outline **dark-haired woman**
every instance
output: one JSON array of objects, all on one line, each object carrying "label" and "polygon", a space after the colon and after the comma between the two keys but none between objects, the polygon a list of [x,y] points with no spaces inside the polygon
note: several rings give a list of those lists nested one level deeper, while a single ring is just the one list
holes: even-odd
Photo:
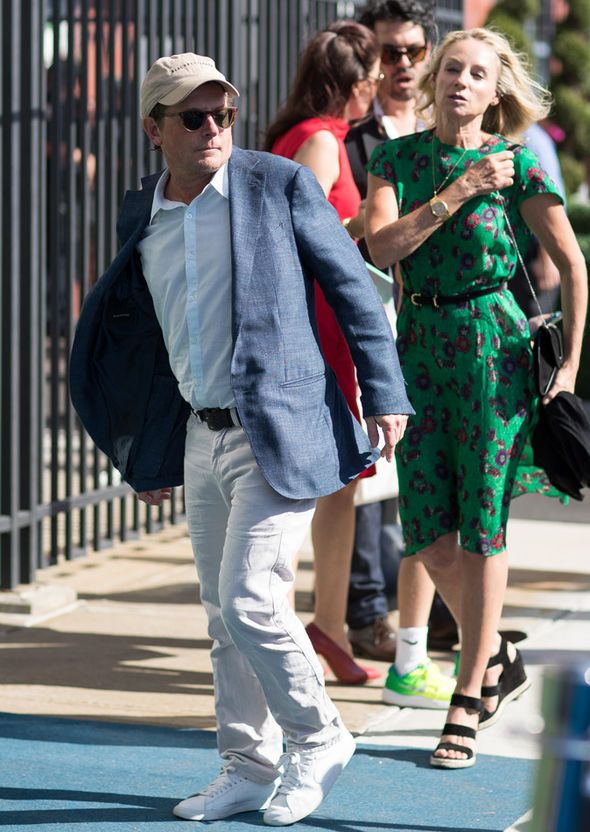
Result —
[{"label": "dark-haired woman", "polygon": [[[364,208],[352,175],[344,143],[350,122],[366,116],[380,79],[379,47],[371,30],[352,21],[339,21],[313,38],[302,55],[294,83],[285,106],[267,131],[265,149],[305,165],[314,172],[326,195],[353,237],[364,234]],[[354,662],[344,627],[354,533],[354,482],[340,491],[319,499],[312,526],[315,572],[315,602],[314,621],[306,628],[315,649],[327,662],[338,679],[349,684],[361,684],[381,674]],[[316,283],[316,308],[321,346],[327,361],[334,371],[341,389],[353,414],[359,419],[355,370],[348,346],[339,328],[334,315]]]}]

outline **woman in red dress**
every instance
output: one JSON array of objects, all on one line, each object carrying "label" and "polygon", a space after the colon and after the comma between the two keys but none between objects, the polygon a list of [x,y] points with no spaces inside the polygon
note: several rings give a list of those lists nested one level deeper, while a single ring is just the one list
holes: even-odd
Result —
[{"label": "woman in red dress", "polygon": [[[351,236],[360,237],[364,235],[364,206],[353,178],[344,144],[350,122],[364,117],[372,103],[380,77],[380,51],[373,32],[354,21],[339,21],[313,38],[302,55],[294,83],[286,104],[268,130],[264,149],[292,159],[310,168]],[[380,675],[372,669],[364,668],[354,662],[344,628],[354,535],[354,493],[356,481],[337,492],[319,499],[312,524],[315,573],[315,602],[314,621],[306,628],[316,651],[323,656],[338,679],[351,684],[361,684]],[[316,310],[321,346],[326,360],[333,370],[351,411],[360,420],[357,398],[356,374],[349,349],[330,307],[316,283]],[[373,474],[375,469],[368,469],[364,476]]]}]

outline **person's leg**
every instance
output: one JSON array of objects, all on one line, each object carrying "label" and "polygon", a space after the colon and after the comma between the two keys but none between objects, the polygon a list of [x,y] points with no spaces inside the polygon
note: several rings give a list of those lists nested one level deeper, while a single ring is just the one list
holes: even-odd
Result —
[{"label": "person's leg", "polygon": [[219,592],[220,573],[230,513],[231,501],[220,486],[213,462],[213,452],[219,436],[193,418],[188,422],[185,461],[185,499],[188,527],[199,576],[201,601],[208,617],[208,632],[213,641],[211,654],[214,682],[218,748],[223,764],[220,774],[208,785],[176,805],[173,810],[174,814],[184,819],[197,821],[222,819],[239,812],[266,809],[277,787],[277,766],[282,749],[282,732],[269,710],[263,690],[247,657],[235,646],[222,619]]},{"label": "person's leg", "polygon": [[347,604],[346,621],[350,629],[358,630],[368,626],[379,616],[387,615],[388,610],[383,572],[381,566],[381,552],[382,502],[376,502],[355,507],[355,529],[351,563]]},{"label": "person's leg", "polygon": [[383,700],[388,704],[416,707],[443,709],[447,708],[455,685],[453,680],[443,674],[438,666],[428,660],[427,649],[428,619],[434,593],[434,586],[421,554],[425,551],[435,560],[437,551],[448,566],[453,563],[457,535],[447,535],[432,546],[415,555],[403,558],[398,579],[398,603],[400,614],[400,624],[397,635],[397,649],[395,663],[390,669],[383,693]]},{"label": "person's leg", "polygon": [[[212,461],[214,451],[219,435],[191,418],[188,425],[185,466],[185,499],[188,527],[199,577],[201,602],[208,616],[208,632],[213,641],[211,656],[213,670],[218,731],[217,738],[220,755],[226,761],[240,764],[244,773],[254,780],[268,782],[276,779],[276,765],[282,750],[282,732],[270,714],[263,691],[246,656],[235,646],[222,619],[219,592],[220,573],[230,513],[230,500],[220,486]],[[249,725],[245,727],[237,716],[243,706],[248,715]]]},{"label": "person's leg", "polygon": [[385,578],[382,566],[382,551],[383,503],[377,502],[355,507],[355,531],[349,583],[346,621],[348,625],[348,636],[354,655],[390,662],[394,661],[396,644],[395,635],[388,618],[388,604],[385,592]]},{"label": "person's leg", "polygon": [[434,586],[423,563],[415,557],[406,557],[402,560],[398,577],[398,595],[399,623],[395,664],[397,673],[402,676],[407,674],[426,661],[427,651],[428,619],[434,595]]},{"label": "person's leg", "polygon": [[[491,557],[485,557],[463,550],[461,560],[461,574],[460,593],[462,646],[456,692],[469,697],[480,698],[482,685],[490,656],[496,654],[500,644],[498,629],[507,582],[508,564],[506,550]],[[447,722],[477,729],[479,718],[479,711],[462,707],[451,706],[448,713]],[[468,748],[474,748],[474,739],[452,734],[443,734],[440,742],[448,742]],[[467,754],[458,750],[440,748],[434,752],[434,758],[461,760],[467,758]]]},{"label": "person's leg", "polygon": [[417,627],[425,627],[429,616],[435,589],[432,581],[422,561],[413,555],[402,559],[398,576],[399,622],[400,628]]},{"label": "person's leg", "polygon": [[345,633],[345,623],[351,560],[354,536],[355,520],[354,494],[356,486],[355,480],[337,492],[318,499],[311,529],[314,554],[315,586],[315,602],[313,623],[342,649],[351,654],[351,649]]},{"label": "person's leg", "polygon": [[[356,745],[325,690],[323,672],[305,630],[287,600],[294,578],[292,563],[311,520],[315,501],[287,499],[276,492],[265,481],[242,431],[228,431],[219,440],[219,446],[214,457],[222,489],[231,503],[219,580],[219,597],[222,620],[234,644],[248,660],[261,687],[270,711],[286,737],[287,753],[282,760],[281,782],[265,813],[265,822],[272,825],[286,825],[298,821],[317,808],[352,756]],[[244,689],[245,680],[236,680],[234,669],[228,662],[218,662],[218,710],[222,706],[239,734],[248,733],[250,725],[249,698]],[[244,767],[248,761],[233,754],[232,764]]]},{"label": "person's leg", "polygon": [[462,555],[463,551],[459,545],[457,531],[439,536],[435,542],[416,553],[415,558],[422,563],[432,582],[457,621],[460,621],[462,593]]},{"label": "person's leg", "polygon": [[[294,579],[292,562],[309,526],[314,508],[314,500],[294,500],[283,497],[266,483],[256,463],[250,446],[242,431],[226,431],[213,455],[219,471],[220,487],[231,503],[219,580],[219,597],[222,620],[234,644],[247,659],[259,682],[270,710],[286,736],[288,747],[297,749],[314,748],[329,743],[339,736],[341,722],[337,710],[326,694],[322,669],[303,627],[288,602],[288,594]],[[243,688],[235,679],[234,667],[224,661],[220,683],[237,691],[235,704],[240,710],[230,720],[234,723],[249,723]]]}]

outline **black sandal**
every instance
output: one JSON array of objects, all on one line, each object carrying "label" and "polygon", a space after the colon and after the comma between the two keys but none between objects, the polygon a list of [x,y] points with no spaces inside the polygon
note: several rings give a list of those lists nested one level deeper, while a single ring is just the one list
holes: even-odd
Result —
[{"label": "black sandal", "polygon": [[503,670],[496,685],[483,686],[481,692],[482,697],[489,697],[498,696],[498,701],[496,707],[492,712],[482,707],[479,723],[480,730],[490,727],[498,721],[506,705],[517,698],[530,687],[531,682],[526,675],[521,655],[515,646],[516,654],[514,660],[510,661],[507,648],[509,642],[501,635],[501,643],[499,652],[489,660],[487,668],[502,664]]},{"label": "black sandal", "polygon": [[[475,750],[449,741],[440,742],[430,758],[430,766],[449,769],[460,769],[474,766],[476,759]],[[473,710],[481,712],[482,706],[481,699],[456,693],[450,699],[450,706]],[[451,735],[476,739],[476,729],[455,723],[446,723],[443,728],[442,735]],[[466,755],[464,759],[457,758],[439,757],[435,756],[437,750],[452,750]]]}]

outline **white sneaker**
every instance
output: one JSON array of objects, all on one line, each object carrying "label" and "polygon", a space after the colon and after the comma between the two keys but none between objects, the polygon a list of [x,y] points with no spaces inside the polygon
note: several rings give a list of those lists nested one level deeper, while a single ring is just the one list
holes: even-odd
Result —
[{"label": "white sneaker", "polygon": [[356,748],[355,741],[349,732],[344,730],[339,741],[325,749],[318,751],[291,752],[283,756],[284,773],[276,794],[264,815],[264,822],[269,825],[280,826],[292,824],[307,816],[316,809],[327,795],[337,779],[351,758]]},{"label": "white sneaker", "polygon": [[200,792],[187,798],[176,805],[173,809],[174,815],[184,819],[197,821],[222,819],[241,812],[263,810],[268,806],[278,784],[278,780],[265,784],[258,783],[247,779],[237,773],[232,765],[229,764],[223,767],[219,775],[205,788]]}]

